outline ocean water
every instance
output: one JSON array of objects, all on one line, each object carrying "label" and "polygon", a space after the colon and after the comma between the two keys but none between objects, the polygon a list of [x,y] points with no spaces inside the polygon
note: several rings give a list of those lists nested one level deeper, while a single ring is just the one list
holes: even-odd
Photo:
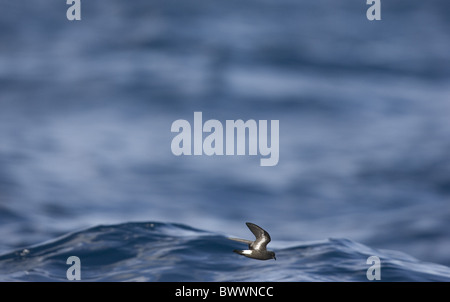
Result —
[{"label": "ocean water", "polygon": [[[294,281],[344,280],[365,282],[366,257],[377,256],[382,260],[382,280],[449,281],[450,252],[450,25],[448,1],[382,1],[382,21],[367,21],[365,1],[274,1],[136,0],[131,3],[121,0],[82,1],[82,21],[67,21],[65,1],[0,1],[0,280],[64,280],[68,254],[81,257],[83,280],[207,281],[244,280],[255,270],[267,272],[267,280]],[[260,156],[173,156],[170,146],[175,133],[170,132],[172,122],[183,118],[193,123],[194,112],[203,112],[203,120],[280,120],[280,162],[274,167],[260,167]],[[278,261],[257,262],[231,253],[237,246],[225,236],[252,238],[244,222],[253,222],[270,231]]]},{"label": "ocean water", "polygon": [[68,234],[49,242],[0,256],[0,281],[67,281],[66,272],[73,263],[65,264],[68,258],[76,254],[80,261],[80,279],[86,281],[139,281],[203,281],[232,282],[253,281],[251,282],[276,281],[292,282],[305,281],[315,282],[320,281],[368,281],[366,274],[372,263],[368,266],[366,260],[373,255],[379,255],[381,266],[380,281],[450,281],[450,267],[420,261],[404,253],[387,250],[376,250],[348,239],[330,239],[307,242],[282,244],[276,250],[277,260],[264,261],[250,260],[231,252],[238,245],[221,234],[195,229],[185,225],[165,223],[146,222],[115,225],[103,225]]}]

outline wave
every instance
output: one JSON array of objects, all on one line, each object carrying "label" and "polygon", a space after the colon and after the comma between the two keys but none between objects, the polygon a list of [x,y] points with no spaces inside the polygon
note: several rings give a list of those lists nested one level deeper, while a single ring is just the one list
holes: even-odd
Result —
[{"label": "wave", "polygon": [[285,244],[273,242],[268,246],[277,253],[277,260],[261,261],[246,258],[233,253],[233,249],[242,247],[240,243],[229,240],[222,234],[196,229],[182,224],[151,222],[132,222],[114,225],[101,225],[68,234],[48,242],[14,251],[0,256],[0,281],[67,281],[66,273],[70,266],[66,262],[69,256],[76,256],[80,259],[81,281],[257,281],[368,281],[366,273],[371,265],[366,263],[369,256],[378,256],[381,261],[380,273],[381,281],[450,281],[450,268],[445,266],[432,263],[422,262],[402,252],[374,249],[348,239],[329,239],[311,242],[301,242]]}]

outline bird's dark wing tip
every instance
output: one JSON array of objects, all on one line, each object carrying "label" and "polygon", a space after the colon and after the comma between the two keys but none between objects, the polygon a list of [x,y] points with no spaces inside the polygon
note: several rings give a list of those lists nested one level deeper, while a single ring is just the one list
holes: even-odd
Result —
[{"label": "bird's dark wing tip", "polygon": [[262,229],[260,227],[255,224],[250,222],[246,222],[246,224],[249,228],[254,227]]},{"label": "bird's dark wing tip", "polygon": [[265,231],[264,229],[255,224],[250,222],[246,222],[247,227],[254,233],[255,231],[259,233],[261,232],[264,233]]}]

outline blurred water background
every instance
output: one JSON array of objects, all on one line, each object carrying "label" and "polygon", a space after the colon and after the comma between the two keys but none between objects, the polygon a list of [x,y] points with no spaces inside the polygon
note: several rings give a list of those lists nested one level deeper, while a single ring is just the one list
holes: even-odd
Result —
[{"label": "blurred water background", "polygon": [[[274,246],[295,242],[344,238],[378,249],[396,250],[428,262],[450,266],[450,25],[448,1],[382,1],[382,21],[367,21],[365,1],[226,0],[222,1],[191,0],[187,1],[110,0],[82,1],[82,21],[67,21],[65,1],[0,1],[0,255],[71,232],[98,225],[140,221],[173,222],[219,234],[248,238],[250,234],[244,223],[249,220],[270,231]],[[259,156],[174,156],[171,151],[171,123],[179,118],[193,122],[193,111],[203,111],[203,119],[280,120],[280,161],[276,167],[260,167]]]}]

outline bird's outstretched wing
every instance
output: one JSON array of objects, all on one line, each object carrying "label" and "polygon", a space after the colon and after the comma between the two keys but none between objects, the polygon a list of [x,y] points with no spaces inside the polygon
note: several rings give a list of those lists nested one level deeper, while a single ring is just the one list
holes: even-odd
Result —
[{"label": "bird's outstretched wing", "polygon": [[236,238],[232,238],[228,237],[228,239],[235,241],[236,241],[248,244],[249,245],[253,243],[253,241],[244,239]]},{"label": "bird's outstretched wing", "polygon": [[271,240],[270,235],[265,230],[258,226],[252,223],[248,222],[246,222],[246,224],[250,230],[255,236],[256,240],[250,244],[250,248],[252,249],[261,250],[265,250],[267,245]]}]

